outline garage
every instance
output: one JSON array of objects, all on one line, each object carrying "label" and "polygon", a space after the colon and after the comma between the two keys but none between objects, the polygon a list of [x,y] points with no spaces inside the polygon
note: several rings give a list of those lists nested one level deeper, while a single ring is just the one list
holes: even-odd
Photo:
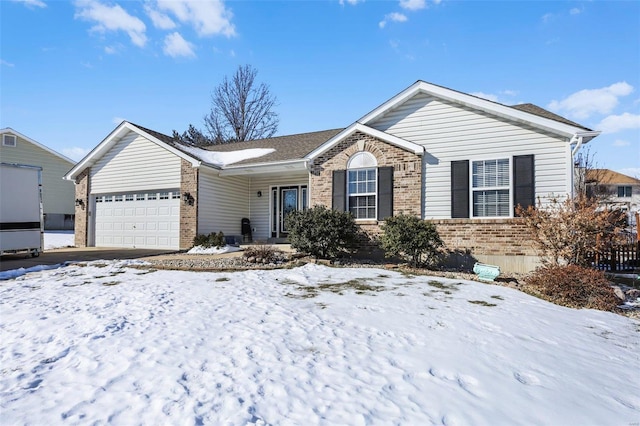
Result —
[{"label": "garage", "polygon": [[98,247],[119,247],[138,248],[179,249],[180,215],[180,193],[178,189],[156,190],[119,193],[101,194],[95,196],[95,206],[94,245]]}]

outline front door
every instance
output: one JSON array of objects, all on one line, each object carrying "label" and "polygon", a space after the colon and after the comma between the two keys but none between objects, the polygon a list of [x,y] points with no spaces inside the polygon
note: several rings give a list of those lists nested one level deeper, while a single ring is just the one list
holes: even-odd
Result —
[{"label": "front door", "polygon": [[286,219],[289,214],[297,210],[306,209],[307,205],[307,188],[305,184],[301,186],[291,186],[273,187],[271,192],[272,196],[272,237],[285,238],[289,235],[286,223]]}]

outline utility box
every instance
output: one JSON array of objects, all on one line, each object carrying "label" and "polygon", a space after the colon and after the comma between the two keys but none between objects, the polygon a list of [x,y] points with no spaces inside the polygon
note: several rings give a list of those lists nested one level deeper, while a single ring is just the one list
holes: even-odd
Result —
[{"label": "utility box", "polygon": [[43,224],[41,167],[6,163],[0,163],[0,254],[24,252],[30,253],[34,257],[39,255],[43,248]]}]

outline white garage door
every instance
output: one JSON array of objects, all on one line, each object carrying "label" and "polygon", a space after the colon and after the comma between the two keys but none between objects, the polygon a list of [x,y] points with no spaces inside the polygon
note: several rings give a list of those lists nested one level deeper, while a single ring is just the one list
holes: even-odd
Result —
[{"label": "white garage door", "polygon": [[103,247],[159,248],[166,249],[179,249],[179,230],[180,194],[178,190],[168,190],[166,191],[149,191],[133,193],[118,193],[102,195],[97,195],[95,199],[95,247]]}]

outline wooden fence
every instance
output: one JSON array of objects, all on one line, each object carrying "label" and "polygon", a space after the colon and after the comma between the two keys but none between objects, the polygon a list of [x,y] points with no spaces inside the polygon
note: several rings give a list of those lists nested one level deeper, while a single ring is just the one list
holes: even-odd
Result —
[{"label": "wooden fence", "polygon": [[607,250],[597,253],[590,253],[588,257],[591,264],[596,269],[613,272],[617,272],[632,271],[640,269],[640,241],[632,243],[617,245]]}]

